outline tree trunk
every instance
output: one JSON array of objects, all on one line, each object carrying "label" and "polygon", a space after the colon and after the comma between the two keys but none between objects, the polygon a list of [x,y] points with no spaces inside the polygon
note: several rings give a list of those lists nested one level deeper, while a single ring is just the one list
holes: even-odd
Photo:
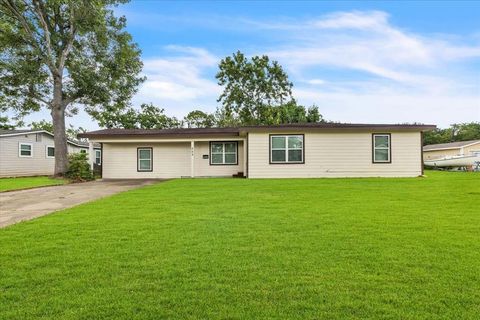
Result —
[{"label": "tree trunk", "polygon": [[55,163],[54,176],[63,176],[67,169],[68,164],[67,145],[67,140],[65,126],[65,107],[63,99],[62,84],[62,77],[57,75],[54,79],[54,90],[53,95],[52,108],[51,112],[53,124],[54,131]]}]

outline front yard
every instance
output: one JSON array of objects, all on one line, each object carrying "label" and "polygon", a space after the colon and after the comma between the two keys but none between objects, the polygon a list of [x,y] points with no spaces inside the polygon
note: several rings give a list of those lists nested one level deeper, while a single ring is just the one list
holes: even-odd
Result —
[{"label": "front yard", "polygon": [[52,178],[45,176],[38,176],[34,177],[26,177],[4,178],[0,178],[0,192],[32,188],[46,186],[66,184],[66,180],[62,179],[58,179]]},{"label": "front yard", "polygon": [[403,319],[476,319],[480,313],[480,174],[427,172],[428,178],[396,179],[344,179],[266,180],[218,179],[174,180],[134,190],[0,230],[0,319],[56,318],[67,319],[225,319],[315,319],[378,318]]}]

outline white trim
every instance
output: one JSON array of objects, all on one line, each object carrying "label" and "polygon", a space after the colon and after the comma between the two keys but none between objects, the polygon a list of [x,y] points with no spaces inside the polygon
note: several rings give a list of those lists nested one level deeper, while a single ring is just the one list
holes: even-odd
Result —
[{"label": "white trim", "polygon": [[[29,158],[33,157],[33,144],[31,143],[19,142],[18,149],[18,156],[23,158],[24,157]],[[21,155],[21,147],[22,145],[26,145],[30,146],[30,155]]]},{"label": "white trim", "polygon": [[39,130],[35,131],[31,131],[12,133],[0,134],[0,137],[12,136],[23,135],[35,134],[42,133],[46,133],[52,136],[54,135],[49,132],[44,130]]},{"label": "white trim", "polygon": [[55,158],[55,156],[49,156],[48,153],[48,148],[52,148],[54,149],[56,148],[52,145],[46,145],[45,148],[45,154],[46,158]]},{"label": "white trim", "polygon": [[[391,135],[387,134],[373,134],[373,163],[390,163],[390,156],[391,150],[390,152],[391,146]],[[387,137],[388,145],[387,147],[378,147],[375,145],[376,139],[376,137]],[[376,157],[376,150],[387,150],[387,160],[377,160]]]}]

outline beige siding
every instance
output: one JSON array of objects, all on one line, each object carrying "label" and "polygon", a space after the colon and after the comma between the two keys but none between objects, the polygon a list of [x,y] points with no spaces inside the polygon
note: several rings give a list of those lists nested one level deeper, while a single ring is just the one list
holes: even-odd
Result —
[{"label": "beige siding", "polygon": [[473,155],[475,153],[479,153],[480,155],[480,143],[477,143],[477,144],[470,146],[464,147],[464,155]]},{"label": "beige siding", "polygon": [[[41,133],[41,141],[37,141],[37,134],[31,134],[0,137],[0,177],[26,176],[45,175],[52,175],[54,172],[54,158],[50,158],[46,156],[46,146],[54,146],[53,137],[47,134]],[[19,143],[31,143],[33,152],[32,157],[19,157]],[[69,144],[68,145],[68,153],[79,152],[82,148]]]},{"label": "beige siding", "polygon": [[[168,178],[191,177],[191,146],[190,142],[177,142],[143,143],[103,143],[103,178],[110,179],[119,179],[123,178],[127,179],[146,178]],[[239,172],[243,172],[243,143],[240,141],[238,145],[238,165],[231,165],[213,166],[209,164],[209,159],[203,159],[203,155],[209,155],[209,142],[205,141],[196,142],[194,148],[195,148],[194,157],[194,177],[230,176]],[[153,147],[153,172],[137,172],[137,147]]]},{"label": "beige siding", "polygon": [[423,159],[426,160],[439,159],[439,158],[455,156],[460,156],[464,155],[467,156],[472,155],[477,152],[480,153],[480,143],[478,143],[473,145],[461,148],[451,149],[438,150],[426,151],[423,152]]},{"label": "beige siding", "polygon": [[[175,178],[185,176],[190,176],[191,151],[190,147],[190,143],[183,142],[179,143],[148,143],[143,144],[129,143],[103,143],[103,150],[102,177],[108,179],[134,179],[145,178],[149,179],[162,178]],[[153,172],[137,172],[137,147],[153,147]]]},{"label": "beige siding", "polygon": [[425,160],[429,160],[442,158],[446,156],[456,156],[461,155],[461,151],[459,147],[458,149],[434,150],[436,151],[424,151],[423,154],[423,159]]},{"label": "beige siding", "polygon": [[[419,132],[391,132],[392,154],[392,163],[388,164],[384,163],[376,164],[372,163],[372,133],[305,133],[305,164],[269,164],[269,133],[250,133],[248,137],[248,177],[254,178],[321,177],[413,177],[421,175],[421,141]],[[300,134],[304,132],[296,132]]]},{"label": "beige siding", "polygon": [[[231,176],[240,172],[244,172],[243,167],[244,160],[243,149],[243,142],[239,140],[238,145],[238,165],[210,165],[210,159],[203,159],[203,155],[209,155],[210,157],[209,142],[195,142],[195,165],[194,170],[195,176],[200,177],[225,176]],[[216,140],[219,141],[229,141],[227,140]]]}]

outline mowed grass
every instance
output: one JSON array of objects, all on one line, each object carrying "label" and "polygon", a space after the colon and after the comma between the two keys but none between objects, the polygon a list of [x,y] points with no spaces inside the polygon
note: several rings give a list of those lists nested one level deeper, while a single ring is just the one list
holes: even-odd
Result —
[{"label": "mowed grass", "polygon": [[60,185],[66,183],[66,180],[62,179],[58,179],[52,178],[45,176],[38,176],[34,177],[26,177],[4,178],[0,178],[0,192],[7,191],[25,189],[44,186],[56,185]]},{"label": "mowed grass", "polygon": [[270,319],[478,319],[480,312],[480,174],[427,172],[428,178],[382,179],[323,179],[263,180],[217,179],[175,180],[131,191],[0,230],[0,319]]}]

